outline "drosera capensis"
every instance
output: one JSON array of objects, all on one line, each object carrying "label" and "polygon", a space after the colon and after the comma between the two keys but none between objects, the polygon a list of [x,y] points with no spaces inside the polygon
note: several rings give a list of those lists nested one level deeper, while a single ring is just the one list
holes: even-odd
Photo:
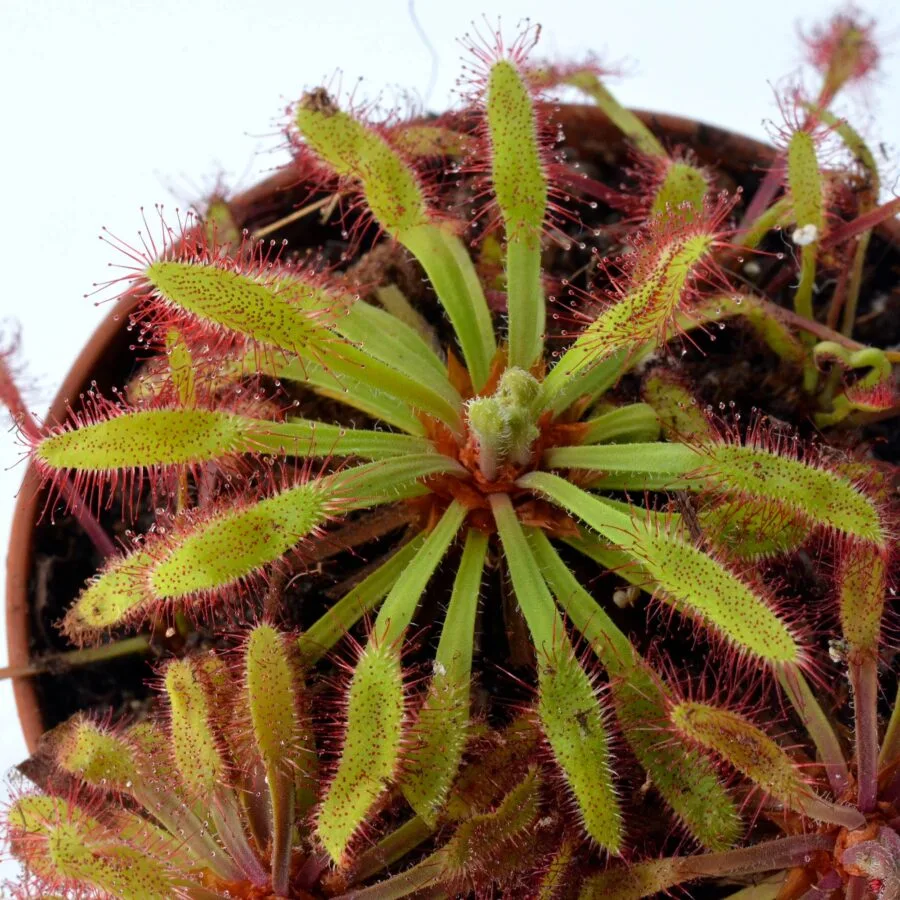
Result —
[{"label": "drosera capensis", "polygon": [[[615,101],[599,64],[546,64],[533,55],[539,31],[467,37],[461,109],[431,121],[385,118],[324,88],[308,89],[289,110],[290,169],[307,204],[283,217],[286,229],[313,214],[346,232],[339,245],[301,254],[269,222],[253,233],[237,227],[224,200],[203,215],[153,223],[134,244],[107,235],[124,260],[109,288],[133,295],[139,374],[109,399],[92,390],[61,424],[33,422],[4,366],[0,386],[47,493],[49,514],[81,502],[96,530],[115,518],[133,529],[68,607],[60,629],[77,646],[113,646],[127,634],[179,637],[160,649],[159,694],[142,720],[81,714],[50,733],[40,754],[54,774],[5,813],[12,850],[46,894],[133,897],[520,896],[636,899],[683,886],[735,887],[732,896],[792,900],[842,891],[851,900],[896,898],[897,875],[886,861],[900,839],[900,719],[889,669],[896,525],[889,467],[875,461],[860,430],[896,409],[891,351],[852,340],[856,311],[867,302],[865,245],[890,211],[859,186],[876,166],[860,135],[826,108],[842,86],[871,69],[870,26],[843,13],[813,39],[824,82],[815,98],[786,97],[794,112],[771,171],[748,181],[750,193]],[[556,96],[570,87],[587,95],[622,134],[629,156],[597,163],[568,147]],[[714,342],[734,334],[765,361],[755,400],[712,408],[704,396],[732,382]],[[838,149],[825,160],[816,140],[824,132]],[[829,293],[820,276],[848,266]],[[796,253],[773,251],[784,229]],[[737,882],[766,875],[750,896]],[[764,280],[746,266],[759,259],[769,268]]]}]

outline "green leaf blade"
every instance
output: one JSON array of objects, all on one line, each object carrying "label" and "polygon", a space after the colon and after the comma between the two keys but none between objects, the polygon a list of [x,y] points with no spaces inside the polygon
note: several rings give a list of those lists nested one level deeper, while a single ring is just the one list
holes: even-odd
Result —
[{"label": "green leaf blade", "polygon": [[53,731],[52,742],[55,760],[62,770],[78,777],[91,786],[126,791],[138,780],[138,764],[135,749],[128,741],[82,716],[71,719]]},{"label": "green leaf blade", "polygon": [[469,255],[458,238],[445,227],[438,225],[414,170],[381,134],[336,107],[322,90],[306,95],[297,107],[296,124],[307,143],[338,175],[358,183],[375,218],[384,229],[414,254],[423,266],[458,335],[476,389],[481,387],[487,378],[490,361],[496,348],[489,310]]},{"label": "green leaf blade", "polygon": [[177,309],[195,317],[208,326],[217,326],[250,338],[260,344],[280,348],[289,352],[299,353],[321,344],[329,338],[327,327],[344,307],[345,301],[340,297],[331,296],[318,285],[307,284],[296,278],[244,274],[221,265],[196,263],[174,259],[155,261],[146,268],[145,277],[159,299]]},{"label": "green leaf blade", "polygon": [[352,677],[347,699],[347,724],[340,759],[316,816],[316,833],[330,857],[339,867],[348,864],[351,844],[370,811],[394,779],[400,764],[405,715],[405,699],[399,650],[394,646],[370,641],[360,656]]},{"label": "green leaf blade", "polygon": [[662,215],[676,215],[690,220],[694,218],[702,211],[709,186],[708,178],[702,170],[687,162],[681,161],[672,161],[667,164],[663,178],[653,198],[650,210],[651,216]]},{"label": "green leaf blade", "polygon": [[163,466],[194,465],[248,450],[248,434],[254,426],[260,424],[251,419],[228,413],[199,409],[157,409],[129,412],[49,436],[37,445],[34,452],[38,464],[48,469],[108,472],[116,470]]},{"label": "green leaf blade", "polygon": [[149,587],[155,597],[165,600],[179,599],[194,594],[212,592],[233,584],[261,570],[281,557],[324,522],[329,514],[328,497],[321,484],[310,482],[286,490],[246,508],[225,508],[174,543],[167,553],[155,563],[149,575]]},{"label": "green leaf blade", "polygon": [[695,233],[682,234],[676,231],[675,235],[654,243],[653,258],[636,269],[637,279],[616,301],[607,306],[579,336],[548,375],[544,383],[544,396],[546,405],[552,405],[556,394],[572,381],[604,360],[620,352],[635,353],[647,342],[655,347],[664,342],[669,331],[676,322],[683,296],[696,272],[702,267],[715,242],[715,234],[699,228]]},{"label": "green leaf blade", "polygon": [[561,478],[547,473],[534,472],[519,479],[518,485],[535,490],[580,518],[611,542],[625,551],[644,568],[658,588],[661,598],[683,613],[692,616],[721,636],[738,649],[775,667],[803,662],[804,654],[791,631],[772,608],[772,602],[760,586],[746,581],[733,572],[726,564],[699,549],[679,530],[642,521],[588,494]]},{"label": "green leaf blade", "polygon": [[885,557],[875,546],[863,546],[857,547],[843,547],[839,554],[836,578],[838,590],[838,605],[842,631],[845,639],[855,653],[873,657],[877,655],[880,639],[886,599],[888,592],[887,570]]},{"label": "green leaf blade", "polygon": [[705,463],[698,471],[714,483],[748,500],[783,509],[787,515],[798,516],[808,524],[843,533],[850,537],[873,543],[883,550],[887,545],[887,536],[875,501],[855,485],[851,479],[840,472],[754,446],[714,445],[698,448],[706,457]]},{"label": "green leaf blade", "polygon": [[251,340],[263,354],[275,350],[291,356],[296,355],[331,371],[338,383],[341,375],[379,381],[384,390],[444,421],[453,430],[459,427],[459,405],[448,382],[442,382],[437,390],[379,360],[337,334],[335,330],[352,303],[348,296],[328,292],[314,279],[306,281],[293,272],[278,276],[245,274],[221,265],[165,260],[153,263],[147,268],[146,277],[159,299],[200,322],[207,329],[220,335],[228,334]]},{"label": "green leaf blade", "polygon": [[63,631],[70,639],[79,644],[98,641],[102,635],[117,626],[141,617],[151,599],[145,585],[146,574],[154,562],[154,556],[148,552],[139,550],[127,556],[110,560],[96,578],[81,592],[67,612],[63,621]]},{"label": "green leaf blade", "polygon": [[576,579],[543,532],[533,528],[529,534],[529,540],[546,579],[560,606],[597,655],[610,677],[610,692],[616,716],[628,745],[650,777],[656,789],[688,830],[702,845],[711,850],[725,850],[740,838],[742,827],[736,806],[714,768],[702,754],[689,746],[672,746],[665,731],[669,696],[661,679],[640,656],[624,634]]},{"label": "green leaf blade", "polygon": [[295,124],[309,147],[339,175],[359,183],[374,217],[384,229],[401,241],[406,232],[428,222],[431,217],[425,195],[413,169],[376,130],[338,108],[322,89],[305,95],[296,107]]},{"label": "green leaf blade", "polygon": [[393,586],[380,610],[373,629],[373,638],[379,642],[387,644],[400,641],[411,621],[418,603],[428,583],[458,532],[467,514],[465,507],[455,500],[446,510],[438,523],[425,540],[418,552]]},{"label": "green leaf blade", "polygon": [[616,855],[622,851],[624,837],[622,817],[614,785],[608,724],[596,692],[567,639],[561,639],[554,651],[539,662],[539,696],[537,709],[542,727],[556,759],[578,804],[583,826],[588,835],[609,853]]},{"label": "green leaf blade", "polygon": [[296,786],[299,781],[314,786],[316,750],[310,725],[304,720],[302,699],[298,691],[300,679],[289,650],[286,637],[269,624],[261,624],[251,630],[245,646],[245,689],[254,743],[262,760],[270,800],[272,819],[271,869],[273,889],[277,895],[288,895],[295,809],[297,802]]},{"label": "green leaf blade", "polygon": [[583,885],[579,894],[579,900],[640,900],[655,896],[660,892],[696,879],[682,872],[682,860],[677,858],[639,862],[626,868],[616,868],[588,878]]},{"label": "green leaf blade", "polygon": [[671,703],[669,711],[669,720],[676,735],[682,740],[693,742],[714,752],[756,784],[765,792],[788,808],[819,820],[854,828],[864,825],[865,817],[852,807],[844,807],[820,800],[804,780],[797,765],[779,745],[745,717],[738,713],[698,701],[681,700]]},{"label": "green leaf blade", "polygon": [[434,662],[432,682],[412,732],[414,742],[409,752],[408,766],[401,785],[405,796],[417,814],[434,828],[460,764],[468,735],[472,658],[476,612],[488,545],[488,537],[476,530],[469,530]]},{"label": "green leaf blade", "polygon": [[228,763],[224,755],[222,743],[214,725],[215,718],[211,693],[195,661],[188,659],[172,661],[165,670],[164,685],[169,706],[172,748],[173,757],[185,788],[196,796],[211,801],[221,784],[228,782]]},{"label": "green leaf blade", "polygon": [[612,854],[620,853],[623,839],[623,824],[613,781],[610,747],[605,717],[594,687],[576,657],[552,598],[508,496],[494,493],[491,503],[516,596],[527,622],[538,656],[538,716],[549,744],[577,803],[587,835]]},{"label": "green leaf blade", "polygon": [[491,173],[495,197],[506,230],[509,325],[509,365],[527,370],[542,356],[545,306],[541,274],[541,237],[547,206],[548,184],[542,160],[535,111],[527,82],[511,60],[501,59],[493,65],[488,76],[485,110],[488,136],[491,146]]}]

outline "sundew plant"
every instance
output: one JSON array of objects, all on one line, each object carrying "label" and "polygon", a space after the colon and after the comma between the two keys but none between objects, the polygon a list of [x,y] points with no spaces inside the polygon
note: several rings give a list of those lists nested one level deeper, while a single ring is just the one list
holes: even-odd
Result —
[{"label": "sundew plant", "polygon": [[[379,118],[321,87],[304,94],[289,111],[290,168],[311,196],[300,215],[339,216],[346,232],[340,261],[240,231],[226,199],[132,244],[115,238],[137,346],[153,355],[127,389],[108,399],[92,392],[64,424],[37,425],[6,387],[53,509],[61,495],[95,534],[111,505],[131,524],[156,518],[110,557],[72,603],[60,626],[77,647],[108,646],[163,623],[215,646],[162,661],[153,713],[136,721],[82,714],[48,734],[42,753],[54,775],[14,801],[6,816],[11,849],[27,868],[22,893],[133,898],[495,896],[639,899],[678,887],[744,898],[900,898],[900,714],[883,699],[894,686],[886,641],[895,536],[892,473],[851,440],[867,423],[896,414],[891,353],[853,340],[873,230],[896,213],[897,201],[879,205],[879,172],[863,137],[828,108],[836,95],[878,63],[869,23],[844,13],[806,39],[822,88],[788,95],[775,159],[749,198],[614,101],[599,66],[543,64],[534,53],[537,31],[468,42],[462,109],[436,118]],[[758,409],[707,410],[681,358],[729,328],[747,329],[795,385],[796,421],[774,421]],[[571,162],[554,95],[578,89],[621,131],[631,150],[625,181],[607,185]],[[292,609],[292,584],[315,584],[321,560],[339,555],[359,572],[342,596]],[[389,275],[388,257],[413,267],[434,303],[416,304]],[[577,242],[590,263],[577,271],[546,263],[554,249]],[[652,611],[629,626],[598,586],[614,578],[620,604]],[[613,237],[579,226],[598,205],[608,208]],[[811,609],[809,586],[827,583],[828,615]],[[754,282],[759,260],[775,268],[774,289]],[[648,802],[669,831],[646,827]],[[500,622],[502,639],[480,634],[488,620]]]}]

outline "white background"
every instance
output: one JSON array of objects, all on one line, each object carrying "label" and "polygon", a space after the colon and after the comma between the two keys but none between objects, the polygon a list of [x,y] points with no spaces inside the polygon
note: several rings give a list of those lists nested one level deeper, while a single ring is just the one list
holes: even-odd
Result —
[{"label": "white background", "polygon": [[[244,0],[58,0],[0,1],[0,317],[22,323],[31,407],[42,413],[81,346],[106,310],[81,297],[95,280],[103,280],[111,251],[96,238],[101,224],[128,238],[139,228],[139,207],[162,201],[171,206],[193,201],[223,173],[229,186],[246,187],[278,163],[280,114],[287,103],[342,68],[345,87],[364,75],[364,94],[388,85],[425,93],[432,78],[432,56],[411,18],[407,0],[248,2]],[[428,107],[439,110],[450,101],[461,51],[455,40],[485,13],[511,35],[522,16],[544,24],[541,54],[576,58],[593,49],[610,62],[625,62],[628,76],[612,85],[625,104],[695,117],[754,136],[765,137],[764,119],[777,116],[772,87],[784,76],[798,71],[801,53],[796,24],[817,22],[830,11],[822,0],[760,0],[743,4],[697,0],[517,0],[418,0],[415,13],[438,59]],[[852,93],[839,105],[875,144],[883,140],[896,160],[900,140],[900,11],[888,0],[860,4],[877,21],[886,49],[881,72],[866,91]],[[0,546],[5,547],[12,506],[22,473],[13,436],[0,429]],[[0,770],[12,765],[25,754],[8,683],[0,686]],[[886,168],[888,190],[896,191],[897,164]]]}]

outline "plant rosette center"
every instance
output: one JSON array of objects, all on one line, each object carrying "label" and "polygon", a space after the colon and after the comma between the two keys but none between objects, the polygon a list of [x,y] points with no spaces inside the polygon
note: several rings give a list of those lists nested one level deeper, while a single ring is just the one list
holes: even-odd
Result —
[{"label": "plant rosette center", "polygon": [[[888,883],[895,892],[900,888],[900,835],[888,823],[887,803],[885,809],[869,816],[866,827],[854,830],[841,829],[833,850],[833,866],[847,884],[851,878],[865,878],[869,880],[874,891],[880,891]],[[893,893],[886,896],[897,896]]]},{"label": "plant rosette center", "polygon": [[556,536],[577,536],[579,530],[571,516],[516,483],[522,475],[541,468],[543,454],[552,447],[571,445],[585,429],[584,423],[570,423],[557,421],[552,412],[540,410],[541,384],[535,376],[514,366],[491,378],[484,390],[466,401],[463,432],[458,439],[439,423],[429,419],[426,423],[436,449],[463,465],[469,471],[469,477],[437,475],[425,480],[431,494],[409,502],[425,511],[427,520],[435,520],[451,501],[459,501],[468,511],[468,524],[488,534],[496,532],[496,524],[491,510],[490,495],[509,494],[522,524],[541,528]]}]

